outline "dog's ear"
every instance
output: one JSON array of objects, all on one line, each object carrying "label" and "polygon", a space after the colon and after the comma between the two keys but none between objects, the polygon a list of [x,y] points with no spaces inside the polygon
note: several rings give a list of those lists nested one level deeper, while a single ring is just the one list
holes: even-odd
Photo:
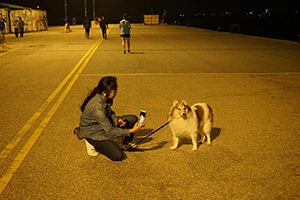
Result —
[{"label": "dog's ear", "polygon": [[173,106],[171,108],[168,116],[171,117],[173,116],[174,110],[176,110],[178,106],[179,102],[176,100],[174,101],[173,102]]},{"label": "dog's ear", "polygon": [[177,106],[179,103],[176,99],[174,102],[173,100],[173,107]]},{"label": "dog's ear", "polygon": [[187,105],[187,103],[185,99],[183,99],[181,103],[181,104],[186,105]]}]

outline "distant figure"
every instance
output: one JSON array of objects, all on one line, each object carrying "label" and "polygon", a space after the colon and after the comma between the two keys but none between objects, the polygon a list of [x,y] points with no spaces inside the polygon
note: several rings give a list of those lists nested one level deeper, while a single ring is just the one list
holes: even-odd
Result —
[{"label": "distant figure", "polygon": [[100,22],[100,27],[102,31],[103,39],[107,39],[106,29],[108,28],[108,25],[106,21],[105,20],[104,16],[102,16],[102,18]]},{"label": "distant figure", "polygon": [[39,26],[38,24],[39,20],[38,22],[38,18],[39,17],[35,16],[34,21],[35,27],[35,31],[39,31]]},{"label": "distant figure", "polygon": [[126,40],[127,42],[127,48],[129,53],[130,51],[130,32],[131,26],[129,21],[128,20],[128,15],[126,14],[123,15],[123,20],[120,21],[119,27],[121,30],[121,36],[120,34],[122,41],[122,45],[124,53],[125,54],[126,54],[126,50],[125,46]]},{"label": "distant figure", "polygon": [[24,31],[24,22],[20,16],[19,19],[19,23],[18,21],[19,25],[20,37],[23,37]]},{"label": "distant figure", "polygon": [[13,24],[14,28],[15,36],[18,37],[19,31],[19,21],[17,20],[15,20]]},{"label": "distant figure", "polygon": [[83,23],[83,27],[85,28],[85,35],[88,39],[89,37],[89,36],[91,25],[91,21],[86,17]]},{"label": "distant figure", "polygon": [[164,24],[166,23],[166,10],[164,10],[164,12],[162,16],[162,20],[161,23]]},{"label": "distant figure", "polygon": [[64,29],[63,33],[67,33],[72,31],[70,27],[69,23],[66,23],[64,27]]},{"label": "distant figure", "polygon": [[77,24],[76,23],[76,18],[74,17],[73,16],[72,21],[73,25]]},{"label": "distant figure", "polygon": [[7,28],[6,21],[6,20],[2,18],[2,14],[0,12],[0,44],[4,44],[5,42],[5,32]]}]

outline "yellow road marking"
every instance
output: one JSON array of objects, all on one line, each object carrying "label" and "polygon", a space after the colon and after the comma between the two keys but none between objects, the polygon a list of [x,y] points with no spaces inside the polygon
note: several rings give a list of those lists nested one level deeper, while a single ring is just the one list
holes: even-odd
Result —
[{"label": "yellow road marking", "polygon": [[38,110],[23,127],[11,141],[6,147],[0,154],[0,165],[6,157],[10,154],[13,149],[23,137],[26,133],[31,127],[35,122],[37,119],[45,110],[51,102],[61,90],[70,78],[82,63],[85,59],[90,53],[97,43],[97,41],[91,48],[82,58],[67,76],[56,89],[49,97],[45,102]]},{"label": "yellow road marking", "polygon": [[[101,43],[102,43],[103,39],[101,39],[97,41],[93,47],[89,50],[90,54],[81,67],[75,75],[72,80],[66,88],[59,98],[55,103],[51,109],[29,139],[20,152],[16,157],[3,175],[0,180],[0,194],[1,194],[13,176],[13,174],[18,168],[29,152],[40,135],[62,102],[65,98],[68,93],[83,70]],[[109,33],[111,29],[107,32]],[[74,68],[79,68],[76,64],[77,67]],[[87,55],[86,53],[85,58]],[[80,64],[82,61],[81,59]]]}]

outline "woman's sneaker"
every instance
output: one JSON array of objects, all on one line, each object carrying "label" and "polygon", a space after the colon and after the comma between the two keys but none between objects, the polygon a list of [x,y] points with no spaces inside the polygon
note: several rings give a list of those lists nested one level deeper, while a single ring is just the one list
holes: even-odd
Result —
[{"label": "woman's sneaker", "polygon": [[81,127],[76,127],[73,132],[77,137],[80,141],[81,140],[84,138],[81,133],[80,128]]},{"label": "woman's sneaker", "polygon": [[93,156],[98,156],[99,154],[100,153],[96,151],[93,145],[91,145],[86,139],[85,141],[88,155]]}]

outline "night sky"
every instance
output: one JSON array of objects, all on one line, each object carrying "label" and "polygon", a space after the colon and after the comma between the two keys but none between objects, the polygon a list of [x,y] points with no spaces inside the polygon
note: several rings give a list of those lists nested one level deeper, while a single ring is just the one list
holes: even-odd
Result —
[{"label": "night sky", "polygon": [[[140,20],[144,14],[157,14],[162,15],[164,10],[167,10],[167,15],[169,20],[173,20],[181,14],[208,13],[215,13],[230,12],[234,14],[243,14],[247,12],[253,11],[256,13],[262,13],[267,9],[273,13],[281,13],[300,12],[300,0],[104,0],[95,0],[95,10],[96,16],[100,16],[104,15],[109,23],[117,23],[125,12],[129,14],[131,21],[136,22],[140,22]],[[56,25],[64,23],[65,11],[64,0],[1,0],[2,3],[9,3],[33,8],[37,8],[38,5],[40,10],[47,10],[49,25]],[[67,0],[67,9],[69,22],[71,22],[72,17],[76,17],[77,21],[81,23],[84,18],[84,0]],[[93,7],[92,0],[87,0],[87,10],[88,16],[91,20],[93,17]]]}]

